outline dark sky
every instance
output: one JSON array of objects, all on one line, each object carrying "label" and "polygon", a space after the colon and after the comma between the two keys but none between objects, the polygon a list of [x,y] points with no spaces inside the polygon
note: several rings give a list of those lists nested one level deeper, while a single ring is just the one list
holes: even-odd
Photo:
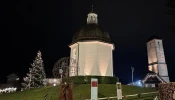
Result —
[{"label": "dark sky", "polygon": [[35,57],[38,50],[42,51],[42,56],[44,61],[46,73],[48,77],[52,77],[52,69],[56,61],[61,58],[69,56],[70,52],[70,48],[67,46],[71,43],[73,35],[79,28],[86,24],[87,15],[91,8],[91,5],[94,4],[94,10],[98,15],[99,23],[105,30],[109,32],[111,39],[115,43],[114,60],[113,59],[114,65],[115,75],[118,76],[123,83],[127,83],[131,81],[131,65],[135,68],[134,76],[134,80],[143,79],[147,72],[147,59],[146,42],[153,34],[163,39],[164,47],[165,54],[170,77],[171,81],[175,81],[175,76],[173,79],[175,68],[174,60],[175,54],[175,26],[174,16],[169,14],[170,10],[168,0],[71,0],[11,0],[4,12],[5,12],[5,16],[3,20],[2,25],[1,34],[7,34],[7,39],[3,43],[3,50],[6,52],[1,52],[2,57],[0,58],[4,59],[1,66],[0,75],[0,82],[5,82],[6,76],[12,72],[17,74],[18,76],[23,77],[26,73],[31,64]]}]

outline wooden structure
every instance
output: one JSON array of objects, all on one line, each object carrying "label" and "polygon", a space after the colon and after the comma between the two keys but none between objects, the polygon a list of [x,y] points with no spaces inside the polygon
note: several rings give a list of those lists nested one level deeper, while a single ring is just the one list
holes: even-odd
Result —
[{"label": "wooden structure", "polygon": [[59,99],[57,100],[73,100],[73,96],[72,92],[73,84],[63,84],[60,86]]},{"label": "wooden structure", "polygon": [[166,83],[166,81],[165,81],[159,76],[157,76],[159,75],[153,72],[149,72],[142,81],[143,86],[146,87],[154,87],[152,88],[158,87],[158,84],[161,83]]},{"label": "wooden structure", "polygon": [[73,84],[71,83],[69,79],[70,75],[72,75],[73,72],[70,70],[72,67],[76,67],[76,63],[77,64],[75,59],[68,57],[64,57],[60,59],[59,59],[54,66],[53,70],[53,74],[55,78],[57,78],[61,79],[60,83],[59,96],[58,100],[73,100],[73,96],[72,91]]}]

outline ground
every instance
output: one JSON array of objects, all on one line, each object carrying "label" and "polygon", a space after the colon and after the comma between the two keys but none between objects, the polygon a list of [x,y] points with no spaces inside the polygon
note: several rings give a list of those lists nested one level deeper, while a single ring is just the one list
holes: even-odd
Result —
[{"label": "ground", "polygon": [[[23,91],[17,92],[6,94],[0,94],[0,100],[44,100],[44,97],[47,93],[47,100],[58,100],[58,95],[59,93],[58,86],[53,87],[49,86],[51,87],[46,87],[34,89]],[[91,86],[90,84],[83,84],[79,85],[75,85],[73,89],[73,95],[74,100],[83,100],[80,98],[88,99],[90,98],[90,94]],[[101,97],[107,97],[116,96],[116,85],[114,84],[99,84],[99,90],[98,96]],[[153,92],[157,90],[149,88],[144,88],[132,86],[122,85],[123,96],[124,95],[135,94],[142,93]],[[147,95],[141,96],[145,99],[143,100],[154,100],[151,98],[155,97],[156,94],[152,95]],[[135,99],[135,100],[137,100],[138,97],[134,97]],[[134,99],[127,99],[130,100],[134,100]],[[147,98],[144,97],[146,96]]]}]

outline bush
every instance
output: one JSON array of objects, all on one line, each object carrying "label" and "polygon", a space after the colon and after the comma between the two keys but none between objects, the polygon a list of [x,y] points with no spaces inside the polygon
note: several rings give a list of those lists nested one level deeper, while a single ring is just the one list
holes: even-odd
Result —
[{"label": "bush", "polygon": [[117,81],[118,83],[118,78],[117,77],[103,76],[72,76],[74,77],[70,77],[70,81],[71,81],[75,84],[91,84],[91,78],[95,78],[98,79],[98,84],[116,84]]},{"label": "bush", "polygon": [[[175,94],[174,95],[175,89],[175,82],[171,82],[169,83],[160,83],[158,86],[160,99],[163,100],[173,100],[173,97]],[[174,97],[174,99],[175,99],[175,98]]]}]

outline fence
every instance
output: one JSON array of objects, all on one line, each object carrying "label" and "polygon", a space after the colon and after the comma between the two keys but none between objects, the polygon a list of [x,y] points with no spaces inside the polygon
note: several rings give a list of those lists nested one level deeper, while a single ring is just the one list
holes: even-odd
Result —
[{"label": "fence", "polygon": [[[153,94],[157,94],[159,92],[151,92],[147,93],[142,93],[138,94],[126,95],[122,96],[122,98],[127,99],[129,97],[136,97],[141,98],[142,95]],[[115,97],[108,97],[98,98],[98,100],[104,100],[113,99],[117,99],[117,96],[113,96]],[[83,99],[86,100],[92,100],[90,99]]]}]

